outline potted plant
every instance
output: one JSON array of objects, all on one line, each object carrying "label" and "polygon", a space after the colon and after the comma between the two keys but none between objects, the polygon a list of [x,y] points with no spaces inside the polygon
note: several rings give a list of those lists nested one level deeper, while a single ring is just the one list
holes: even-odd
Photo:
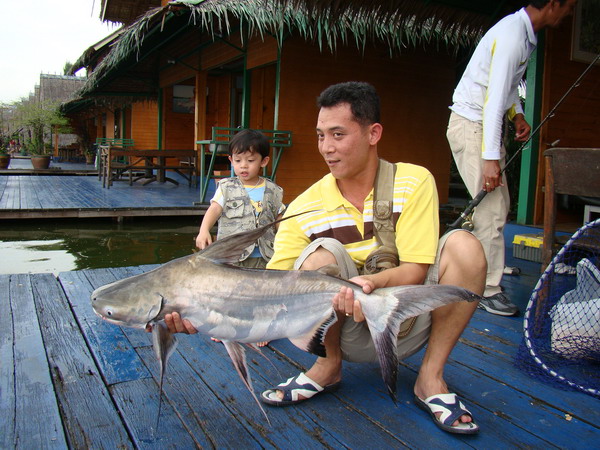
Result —
[{"label": "potted plant", "polygon": [[68,120],[59,112],[59,102],[55,101],[38,101],[30,102],[22,101],[16,105],[15,112],[15,124],[24,128],[26,136],[30,138],[25,144],[27,152],[31,155],[32,166],[36,169],[41,169],[49,167],[52,150],[51,144],[45,144],[45,138],[52,129],[55,133],[66,132],[68,125]]},{"label": "potted plant", "polygon": [[7,169],[9,166],[11,157],[7,150],[7,149],[3,144],[1,145],[0,146],[0,169]]},{"label": "potted plant", "polygon": [[96,151],[95,147],[91,146],[89,146],[85,148],[84,153],[86,161],[86,164],[94,164],[96,155]]},{"label": "potted plant", "polygon": [[52,148],[48,146],[42,142],[39,142],[35,137],[25,145],[30,156],[31,163],[34,169],[48,169],[50,165]]}]

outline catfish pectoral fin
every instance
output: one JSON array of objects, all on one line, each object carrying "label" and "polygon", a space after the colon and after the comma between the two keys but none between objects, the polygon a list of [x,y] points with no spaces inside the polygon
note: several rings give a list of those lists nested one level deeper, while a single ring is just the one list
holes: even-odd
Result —
[{"label": "catfish pectoral fin", "polygon": [[235,368],[243,382],[250,392],[270,426],[270,421],[264,409],[256,396],[252,386],[251,380],[246,361],[245,350],[239,342],[223,340],[223,343],[230,357]]},{"label": "catfish pectoral fin", "polygon": [[160,373],[159,378],[159,396],[158,411],[156,425],[156,430],[158,430],[162,403],[163,381],[168,360],[172,353],[176,349],[177,341],[166,325],[163,321],[150,323],[149,325],[152,329],[153,350],[159,362]]},{"label": "catfish pectoral fin", "polygon": [[396,386],[398,367],[397,342],[401,324],[405,320],[458,301],[474,301],[482,298],[467,289],[449,285],[411,285],[378,289],[370,295],[361,297],[361,306],[371,334],[378,357],[383,378],[390,396],[396,403]]}]

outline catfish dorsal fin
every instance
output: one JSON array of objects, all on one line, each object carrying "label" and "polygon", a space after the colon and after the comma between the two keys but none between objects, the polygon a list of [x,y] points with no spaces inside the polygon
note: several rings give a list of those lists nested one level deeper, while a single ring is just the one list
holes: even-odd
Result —
[{"label": "catfish dorsal fin", "polygon": [[286,217],[257,228],[253,230],[246,231],[227,236],[216,241],[197,254],[198,257],[202,257],[217,263],[230,264],[238,262],[241,255],[245,249],[260,238],[269,228],[282,221],[287,220],[312,211],[308,211]]}]

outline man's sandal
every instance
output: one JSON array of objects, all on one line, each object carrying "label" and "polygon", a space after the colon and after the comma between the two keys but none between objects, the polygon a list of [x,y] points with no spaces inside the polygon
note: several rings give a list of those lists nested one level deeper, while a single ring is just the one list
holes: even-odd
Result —
[{"label": "man's sandal", "polygon": [[[341,382],[334,383],[327,386],[323,387],[305,375],[305,373],[300,373],[298,376],[289,378],[288,380],[271,389],[261,392],[260,400],[264,403],[275,406],[285,406],[295,404],[311,398],[320,393],[333,392],[339,388]],[[280,398],[278,391],[283,392],[283,398]],[[303,398],[299,398],[300,394]]]},{"label": "man's sandal", "polygon": [[[417,406],[430,414],[435,424],[441,429],[450,433],[461,434],[475,434],[479,432],[479,427],[473,422],[460,422],[460,417],[464,415],[469,415],[472,419],[472,415],[458,399],[457,395],[452,392],[447,394],[440,394],[431,396],[424,400],[415,395],[414,400]],[[458,426],[453,426],[453,423],[458,420],[459,422]],[[435,413],[442,413],[439,417]]]}]

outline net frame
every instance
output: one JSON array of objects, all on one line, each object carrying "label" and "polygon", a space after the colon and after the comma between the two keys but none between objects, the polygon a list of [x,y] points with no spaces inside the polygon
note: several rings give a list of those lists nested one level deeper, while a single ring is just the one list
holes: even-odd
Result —
[{"label": "net frame", "polygon": [[[600,218],[583,226],[571,237],[552,260],[541,276],[533,290],[524,315],[524,337],[515,360],[515,364],[526,371],[531,375],[536,376],[539,372],[544,375],[544,379],[553,382],[559,387],[580,391],[592,396],[600,398],[600,381],[595,386],[592,381],[588,383],[573,379],[572,374],[566,375],[559,372],[567,366],[573,366],[572,361],[562,361],[560,357],[552,358],[548,356],[548,348],[540,348],[539,342],[544,339],[534,335],[538,329],[538,334],[547,332],[546,338],[550,340],[548,321],[551,325],[551,320],[546,317],[552,307],[556,304],[559,297],[556,293],[548,295],[552,281],[552,277],[561,272],[566,260],[572,267],[573,263],[570,257],[576,242],[585,238],[591,238],[600,241]],[[542,318],[540,318],[540,298],[545,295],[542,301],[548,304],[543,305]],[[600,247],[594,257],[600,262]],[[547,321],[540,326],[540,321]]]}]

